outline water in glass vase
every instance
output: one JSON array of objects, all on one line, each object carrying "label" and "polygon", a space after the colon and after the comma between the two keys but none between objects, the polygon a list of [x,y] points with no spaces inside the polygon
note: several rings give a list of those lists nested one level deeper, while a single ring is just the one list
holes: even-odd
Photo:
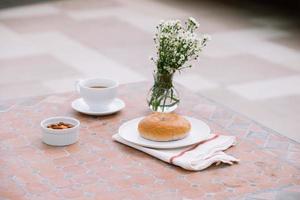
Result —
[{"label": "water in glass vase", "polygon": [[179,103],[179,96],[177,91],[174,87],[172,81],[173,75],[166,75],[156,74],[154,78],[154,84],[152,88],[150,90],[148,95],[147,100],[149,107],[152,111],[161,112],[170,112],[174,111],[177,107]]}]

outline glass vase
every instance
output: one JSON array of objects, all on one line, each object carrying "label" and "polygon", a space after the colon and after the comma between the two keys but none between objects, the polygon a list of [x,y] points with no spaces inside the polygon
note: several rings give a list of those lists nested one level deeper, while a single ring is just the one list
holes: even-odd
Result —
[{"label": "glass vase", "polygon": [[154,84],[150,90],[148,94],[147,100],[149,108],[153,111],[160,112],[170,112],[174,111],[177,107],[180,101],[178,92],[177,91],[173,85],[173,74],[163,74],[158,73],[154,74]]}]

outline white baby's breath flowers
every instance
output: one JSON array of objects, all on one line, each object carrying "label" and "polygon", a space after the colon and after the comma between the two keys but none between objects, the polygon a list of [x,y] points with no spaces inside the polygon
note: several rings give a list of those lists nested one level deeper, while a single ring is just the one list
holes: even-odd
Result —
[{"label": "white baby's breath flowers", "polygon": [[196,27],[198,28],[199,27],[199,23],[192,17],[188,17],[190,18],[187,20],[189,20],[191,24],[192,22],[195,26]]},{"label": "white baby's breath flowers", "polygon": [[152,60],[156,63],[157,68],[156,72],[161,73],[174,73],[178,70],[192,66],[190,65],[186,65],[187,62],[193,59],[197,59],[199,54],[206,45],[207,41],[211,39],[209,35],[205,34],[198,36],[195,31],[199,26],[199,24],[194,18],[190,17],[185,23],[184,27],[179,20],[170,20],[166,21],[162,20],[157,27],[157,32],[155,35],[154,42],[156,43],[157,53],[157,58]]}]

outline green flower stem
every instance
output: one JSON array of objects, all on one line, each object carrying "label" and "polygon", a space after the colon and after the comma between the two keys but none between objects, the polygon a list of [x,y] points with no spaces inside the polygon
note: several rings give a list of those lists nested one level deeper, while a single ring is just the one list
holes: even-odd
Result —
[{"label": "green flower stem", "polygon": [[151,92],[152,92],[150,100],[148,102],[149,106],[155,111],[159,111],[158,110],[160,107],[163,113],[167,107],[171,107],[178,103],[179,101],[180,100],[174,97],[174,92],[175,88],[173,86],[173,74],[166,73],[160,74],[162,73],[156,73],[154,77],[154,82],[155,80],[153,87],[151,88]]}]

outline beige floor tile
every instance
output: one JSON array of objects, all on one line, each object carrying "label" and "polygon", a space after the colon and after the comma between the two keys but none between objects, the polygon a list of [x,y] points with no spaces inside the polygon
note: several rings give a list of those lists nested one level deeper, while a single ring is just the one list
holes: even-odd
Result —
[{"label": "beige floor tile", "polygon": [[117,62],[121,63],[129,68],[138,72],[139,73],[147,75],[152,78],[152,74],[153,64],[150,60],[149,57],[155,54],[153,39],[153,35],[146,32],[124,21],[114,17],[107,17],[100,19],[95,19],[87,21],[78,22],[78,24],[68,28],[68,30],[64,30],[65,34],[84,45],[91,48],[96,49],[100,53],[108,58]]},{"label": "beige floor tile", "polygon": [[60,10],[51,5],[47,4],[35,4],[37,5],[32,5],[16,7],[4,9],[0,10],[0,18],[1,20],[6,19],[18,18],[18,19],[26,17],[38,17],[48,15],[52,15],[56,14],[60,12]]},{"label": "beige floor tile", "polygon": [[0,100],[4,100],[20,98],[36,96],[41,95],[50,94],[54,92],[54,91],[42,85],[41,82],[37,81],[33,81],[27,82],[29,81],[25,82],[13,83],[2,85],[4,84],[1,85],[0,90]]},{"label": "beige floor tile", "polygon": [[253,55],[249,54],[242,54],[239,55],[221,58],[212,58],[201,55],[198,62],[194,66],[192,70],[196,73],[200,74],[204,78],[215,81],[222,85],[237,84],[251,81],[268,79],[288,76],[298,74],[298,71],[290,69],[274,63],[268,61]]},{"label": "beige floor tile", "polygon": [[43,50],[39,48],[33,44],[25,40],[19,35],[7,27],[1,24],[1,21],[0,24],[0,59],[5,58],[16,58],[24,56],[33,55],[43,53]]},{"label": "beige floor tile", "polygon": [[25,37],[28,40],[42,48],[46,51],[51,55],[60,61],[78,70],[82,75],[84,77],[90,76],[95,77],[102,77],[113,78],[119,80],[119,82],[124,83],[141,81],[145,80],[143,76],[133,70],[130,69],[124,65],[122,65],[115,61],[108,58],[92,48],[88,48],[82,45],[78,42],[60,33],[50,32],[52,33],[38,34],[30,34]]},{"label": "beige floor tile", "polygon": [[[234,30],[230,30],[226,32],[219,32],[212,35],[212,40],[208,46],[207,45],[207,50],[203,52],[206,55],[213,58],[232,56],[243,54],[248,54],[250,53],[256,55],[257,57],[264,56],[263,54],[268,52],[259,52],[265,49],[270,52],[274,46],[276,48],[280,51],[287,54],[291,52],[294,53],[293,51],[285,48],[281,49],[281,46],[274,44],[266,42],[264,40],[281,37],[288,35],[288,33],[284,31],[265,28],[247,28],[249,29]],[[271,56],[266,58],[273,57]],[[272,61],[272,59],[269,60]]]},{"label": "beige floor tile", "polygon": [[[68,11],[67,14],[69,17],[75,20],[82,21],[112,17],[117,18],[138,28],[146,32],[153,34],[156,26],[159,21],[163,19],[180,19],[184,20],[191,15],[190,14],[180,9],[175,9],[174,7],[166,6],[160,3],[156,2],[148,1],[144,1],[143,4],[130,1],[125,1],[127,2],[122,2],[122,6],[116,6],[104,9],[100,8],[101,9],[83,10],[76,10]],[[153,9],[147,9],[151,7]]]},{"label": "beige floor tile", "polygon": [[300,75],[296,76],[289,76],[280,78],[257,81],[254,81],[247,83],[235,85],[231,85],[227,87],[227,89],[246,99],[254,101],[274,98],[279,97],[283,97],[295,95],[300,95]]},{"label": "beige floor tile", "polygon": [[0,85],[15,84],[19,83],[20,84],[27,82],[37,81],[35,82],[41,81],[41,82],[54,79],[59,79],[71,76],[80,75],[79,71],[59,61],[53,57],[48,55],[39,55],[35,56],[29,56],[17,59],[4,59],[0,60],[1,71],[0,76]]},{"label": "beige floor tile", "polygon": [[74,0],[70,1],[58,1],[53,3],[53,5],[64,10],[89,10],[97,8],[101,8],[106,9],[112,7],[117,7],[122,5],[123,4],[119,1],[115,0],[83,0],[85,1],[79,0]]},{"label": "beige floor tile", "polygon": [[248,52],[256,56],[264,59],[270,62],[272,62],[290,69],[296,70],[300,72],[300,52],[290,48],[267,41],[262,41],[256,44],[254,43],[248,45]]},{"label": "beige floor tile", "polygon": [[1,22],[14,31],[20,34],[27,33],[36,33],[61,30],[70,26],[75,22],[71,19],[66,16],[62,13],[59,13],[55,15],[48,15],[36,17],[36,16],[29,17],[23,18],[10,18],[1,20]]},{"label": "beige floor tile", "polygon": [[214,82],[204,78],[203,77],[196,74],[187,73],[183,73],[185,74],[178,75],[174,77],[174,80],[192,91],[196,92],[198,91],[211,89],[219,87],[218,86],[218,84]]},{"label": "beige floor tile", "polygon": [[89,77],[83,77],[82,75],[78,76],[80,75],[77,76],[69,77],[68,78],[54,79],[48,81],[44,81],[43,80],[42,85],[50,89],[59,93],[67,92],[71,91],[75,91],[75,82],[80,79],[87,78]]},{"label": "beige floor tile", "polygon": [[300,133],[299,135],[300,126],[299,122],[300,116],[300,109],[299,105],[300,95],[269,99],[265,100],[257,101],[249,101],[227,90],[223,89],[217,89],[211,90],[201,91],[199,94],[207,96],[215,101],[227,106],[236,111],[243,114],[252,119],[288,137],[300,142]]},{"label": "beige floor tile", "polygon": [[89,20],[80,22],[71,26],[64,30],[67,35],[90,47],[93,47],[102,50],[113,48],[138,47],[140,51],[143,45],[147,48],[147,43],[152,45],[153,39],[152,40],[153,35],[149,34],[122,20],[115,17],[105,17],[107,18]]}]

